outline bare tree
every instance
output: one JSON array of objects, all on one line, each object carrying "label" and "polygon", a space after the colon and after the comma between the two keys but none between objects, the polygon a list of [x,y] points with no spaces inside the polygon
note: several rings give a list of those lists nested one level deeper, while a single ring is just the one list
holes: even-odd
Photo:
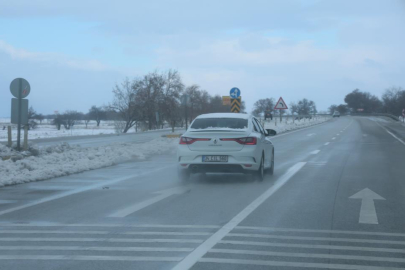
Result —
[{"label": "bare tree", "polygon": [[161,111],[163,112],[164,118],[169,123],[172,128],[172,132],[174,132],[174,128],[177,122],[181,120],[180,104],[179,100],[184,88],[181,78],[179,74],[176,70],[168,70],[164,76],[165,80],[165,84],[163,88],[163,99],[160,105]]},{"label": "bare tree", "polygon": [[267,111],[273,112],[275,104],[273,98],[268,98],[264,99],[260,99],[254,103],[254,108],[252,114],[256,116],[258,116],[265,113]]},{"label": "bare tree", "polygon": [[89,111],[88,116],[89,114],[89,120],[93,120],[96,121],[97,125],[98,128],[99,126],[101,121],[106,119],[106,112],[102,107],[92,106]]},{"label": "bare tree", "polygon": [[62,116],[62,124],[64,125],[65,129],[69,130],[75,125],[77,121],[82,119],[82,113],[81,113],[77,111],[69,110],[71,111],[66,111]]},{"label": "bare tree", "polygon": [[112,110],[116,112],[120,119],[125,122],[122,132],[125,133],[132,127],[134,126],[139,118],[139,111],[137,105],[137,91],[138,91],[136,87],[134,87],[135,82],[130,82],[127,77],[120,85],[116,85],[113,90],[114,98],[112,102],[108,107]]}]

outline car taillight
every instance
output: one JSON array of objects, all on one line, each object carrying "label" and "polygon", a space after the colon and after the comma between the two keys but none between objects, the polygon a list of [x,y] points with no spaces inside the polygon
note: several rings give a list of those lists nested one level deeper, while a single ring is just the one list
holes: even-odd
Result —
[{"label": "car taillight", "polygon": [[241,138],[223,138],[219,140],[224,141],[235,141],[239,143],[239,144],[248,145],[256,145],[257,143],[257,138],[255,137],[245,137]]},{"label": "car taillight", "polygon": [[181,137],[180,140],[179,144],[186,144],[188,145],[193,143],[197,141],[209,141],[212,139],[206,138],[195,138],[185,137]]}]

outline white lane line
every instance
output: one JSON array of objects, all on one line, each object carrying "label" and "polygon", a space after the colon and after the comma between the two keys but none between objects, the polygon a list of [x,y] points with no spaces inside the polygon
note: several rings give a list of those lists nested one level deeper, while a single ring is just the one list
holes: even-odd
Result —
[{"label": "white lane line", "polygon": [[149,206],[159,202],[173,195],[178,194],[182,194],[188,191],[188,190],[182,187],[176,187],[171,189],[155,192],[156,193],[161,194],[159,195],[128,207],[118,211],[110,215],[110,217],[113,217],[122,218],[132,214]]},{"label": "white lane line", "polygon": [[212,249],[208,252],[211,253],[237,254],[259,255],[266,256],[296,257],[309,258],[335,259],[352,260],[360,260],[371,261],[388,262],[401,263],[405,262],[405,259],[401,258],[380,257],[370,256],[365,256],[343,255],[323,254],[301,253],[277,252],[266,251],[252,250],[244,250],[222,249]]},{"label": "white lane line", "polygon": [[358,270],[403,270],[403,268],[387,267],[383,267],[363,265],[336,264],[320,263],[291,262],[272,261],[258,260],[253,260],[231,259],[209,258],[203,258],[198,262],[214,263],[231,264],[246,265],[269,266],[291,267],[306,268],[316,268],[329,269]]},{"label": "white lane line", "polygon": [[112,185],[122,181],[128,180],[134,178],[140,177],[149,174],[154,173],[157,171],[163,170],[175,165],[168,165],[170,166],[166,166],[158,168],[157,168],[152,171],[147,172],[136,175],[128,176],[108,181],[103,181],[97,184],[86,187],[65,192],[44,198],[32,202],[27,204],[11,208],[1,211],[0,212],[0,216],[6,214],[33,206],[47,202],[48,202],[69,196],[80,193],[95,189],[100,188],[107,185]]},{"label": "white lane line", "polygon": [[271,196],[277,191],[295,175],[307,162],[299,162],[293,166],[283,175],[267,190],[244,209],[214,234],[205,241],[192,252],[183,259],[180,263],[176,265],[173,269],[178,270],[190,269],[193,265],[199,261],[205,254],[219,242],[232,230],[248,216],[258,207],[262,204]]},{"label": "white lane line", "polygon": [[195,239],[138,239],[116,238],[34,238],[28,237],[30,238],[0,238],[0,242],[102,242],[133,243],[203,243],[205,240]]},{"label": "white lane line", "polygon": [[363,239],[343,238],[320,237],[316,237],[294,236],[283,236],[277,235],[255,234],[232,233],[230,233],[226,236],[229,237],[236,237],[259,238],[273,239],[290,240],[313,241],[321,241],[340,242],[363,243],[389,244],[394,245],[405,245],[405,241],[382,240]]},{"label": "white lane line", "polygon": [[337,137],[333,137],[332,140],[335,140],[336,138]]},{"label": "white lane line", "polygon": [[247,230],[261,230],[265,231],[282,232],[292,232],[313,233],[317,233],[336,234],[340,234],[361,235],[376,235],[380,236],[401,237],[405,237],[405,233],[393,233],[379,232],[359,231],[355,231],[333,230],[322,230],[300,229],[281,228],[265,227],[243,226],[238,226],[234,229]]},{"label": "white lane line", "polygon": [[394,134],[386,129],[387,133],[388,133],[400,142],[405,145],[405,142],[399,138]]},{"label": "white lane line", "polygon": [[326,142],[324,145],[326,146],[330,144],[330,142]]},{"label": "white lane line", "polygon": [[[111,232],[103,231],[60,231],[38,230],[1,230],[0,228],[0,234],[88,234],[105,235],[110,233]],[[125,232],[121,233],[119,232],[113,234],[120,235],[165,235],[186,236],[207,236],[212,234],[213,233],[203,232],[151,232],[147,231],[149,232]]]},{"label": "white lane line", "polygon": [[47,250],[70,251],[121,251],[128,252],[132,251],[147,252],[191,252],[194,248],[174,248],[170,247],[166,248],[162,247],[97,247],[75,246],[0,246],[0,250],[10,250],[8,251],[15,250]]},{"label": "white lane line", "polygon": [[377,124],[381,127],[388,133],[396,139],[401,143],[404,145],[405,145],[405,142],[401,139],[396,136],[396,135],[391,132],[386,128],[376,121],[370,120]]},{"label": "white lane line", "polygon": [[310,154],[315,155],[319,153],[321,151],[319,150],[315,150],[311,152],[310,153]]},{"label": "white lane line", "polygon": [[28,224],[10,223],[0,223],[0,228],[1,226],[14,227],[119,227],[126,228],[124,227],[133,228],[172,228],[193,229],[217,229],[221,227],[216,225],[174,225],[152,224],[63,224],[35,223]]},{"label": "white lane line", "polygon": [[347,250],[360,251],[377,252],[398,253],[405,254],[405,249],[401,248],[398,249],[394,248],[377,248],[371,247],[349,246],[330,245],[312,244],[300,244],[278,243],[261,242],[249,241],[231,241],[228,240],[224,241],[220,241],[219,244],[242,245],[254,246],[269,247],[294,248],[322,249],[323,250],[327,249],[334,250]]},{"label": "white lane line", "polygon": [[93,256],[71,255],[0,255],[0,260],[59,260],[82,261],[100,261],[98,260],[107,261],[150,261],[171,262],[175,262],[180,261],[183,257],[154,257],[132,256]]},{"label": "white lane line", "polygon": [[340,134],[336,134],[336,136],[340,136]]}]

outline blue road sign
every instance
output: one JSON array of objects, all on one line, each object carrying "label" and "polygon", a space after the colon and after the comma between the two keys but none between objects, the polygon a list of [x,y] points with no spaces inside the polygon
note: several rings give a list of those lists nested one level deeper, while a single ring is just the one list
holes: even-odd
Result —
[{"label": "blue road sign", "polygon": [[239,97],[241,93],[241,91],[237,88],[235,87],[231,89],[230,92],[230,97],[235,99]]}]

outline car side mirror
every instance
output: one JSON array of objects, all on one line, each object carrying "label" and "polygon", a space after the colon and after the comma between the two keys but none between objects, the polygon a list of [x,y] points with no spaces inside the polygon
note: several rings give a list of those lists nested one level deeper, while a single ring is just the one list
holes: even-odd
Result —
[{"label": "car side mirror", "polygon": [[267,134],[265,135],[268,136],[273,136],[277,135],[277,132],[275,130],[271,129],[266,129]]}]

